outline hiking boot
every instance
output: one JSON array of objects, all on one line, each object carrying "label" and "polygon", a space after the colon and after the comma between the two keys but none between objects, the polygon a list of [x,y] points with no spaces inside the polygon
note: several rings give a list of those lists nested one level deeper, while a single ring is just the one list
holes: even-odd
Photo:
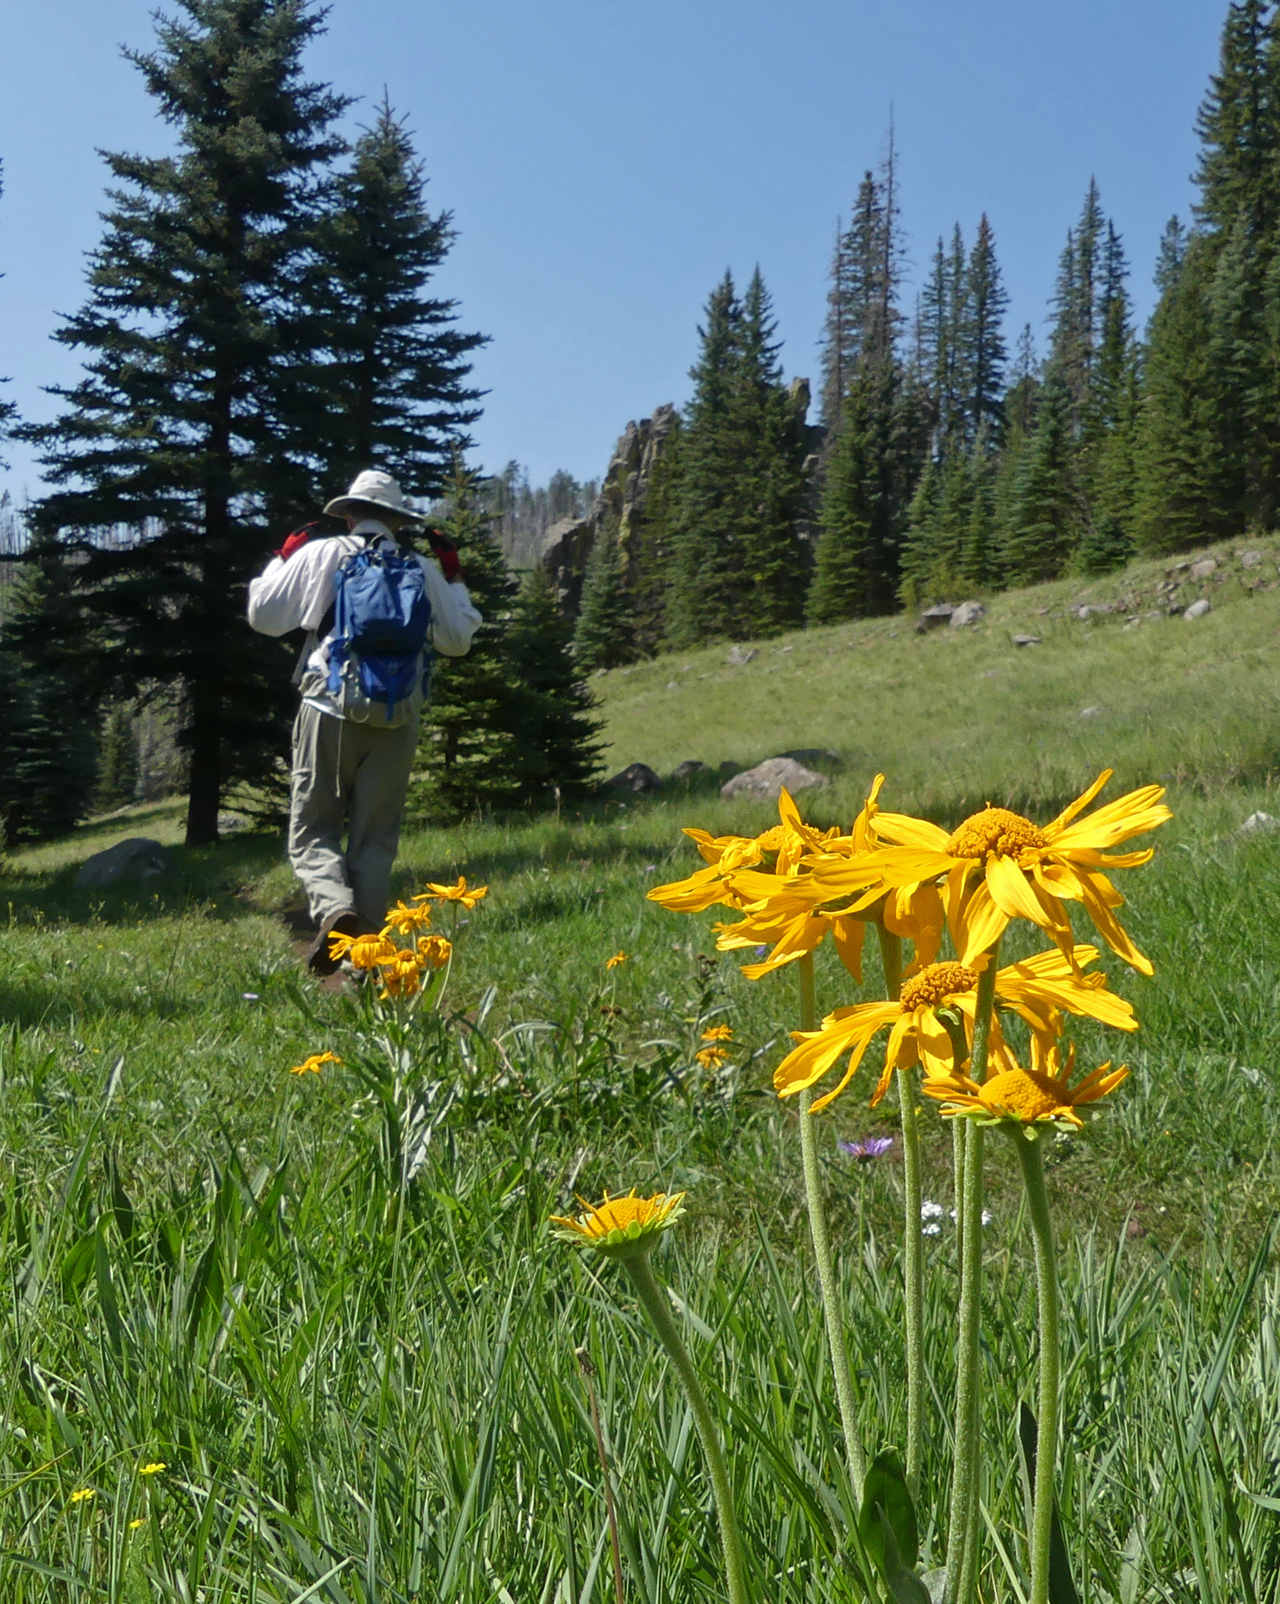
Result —
[{"label": "hiking boot", "polygon": [[315,939],[307,951],[305,959],[308,968],[317,975],[327,976],[336,972],[340,965],[340,960],[334,959],[330,953],[329,938],[332,933],[354,936],[360,932],[355,912],[346,912],[336,916],[322,925]]}]

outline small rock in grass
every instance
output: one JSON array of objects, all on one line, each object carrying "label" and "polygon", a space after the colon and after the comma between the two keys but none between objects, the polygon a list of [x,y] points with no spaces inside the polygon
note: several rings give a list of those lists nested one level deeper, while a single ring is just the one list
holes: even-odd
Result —
[{"label": "small rock in grass", "polygon": [[1263,811],[1256,811],[1245,819],[1239,828],[1240,833],[1248,835],[1268,831],[1280,825],[1280,819]]},{"label": "small rock in grass", "polygon": [[1193,621],[1207,615],[1211,610],[1211,605],[1207,598],[1200,598],[1188,606],[1182,613],[1183,620]]},{"label": "small rock in grass", "polygon": [[1041,643],[1041,637],[1035,635],[1019,633],[1012,637],[1013,644],[1017,647],[1027,647]]},{"label": "small rock in grass", "polygon": [[1239,560],[1242,567],[1246,569],[1256,569],[1260,567],[1262,560],[1262,554],[1255,550],[1248,550],[1240,554]]},{"label": "small rock in grass", "polygon": [[637,762],[629,765],[622,771],[609,779],[606,783],[608,789],[627,791],[636,794],[651,794],[660,791],[662,781],[653,769],[642,763]]},{"label": "small rock in grass", "polygon": [[672,680],[668,682],[665,688],[668,691],[678,690],[680,688],[677,681]]},{"label": "small rock in grass", "polygon": [[1207,578],[1215,572],[1218,566],[1216,559],[1207,557],[1194,562],[1190,567],[1188,577],[1194,581],[1199,581]]},{"label": "small rock in grass", "polygon": [[826,786],[831,783],[827,776],[812,771],[788,757],[774,757],[734,776],[721,789],[721,797],[727,800],[745,797],[777,802],[783,788],[793,795],[803,790]]},{"label": "small rock in grass", "polygon": [[1096,717],[1102,712],[1101,708],[1095,705],[1090,705],[1080,710],[1080,717],[1085,718]]},{"label": "small rock in grass", "polygon": [[938,603],[924,610],[920,616],[916,626],[916,633],[923,634],[950,622],[956,609],[952,603]]},{"label": "small rock in grass", "polygon": [[746,648],[736,645],[731,648],[726,660],[730,666],[745,666],[759,655],[755,649]]}]

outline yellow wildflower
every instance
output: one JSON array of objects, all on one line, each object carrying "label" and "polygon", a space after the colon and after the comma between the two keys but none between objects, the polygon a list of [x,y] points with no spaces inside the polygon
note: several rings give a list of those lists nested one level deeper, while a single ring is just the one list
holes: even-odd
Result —
[{"label": "yellow wildflower", "polygon": [[371,970],[397,951],[395,945],[383,934],[365,934],[353,937],[334,932],[330,938],[331,956],[335,959],[347,958],[356,969]]},{"label": "yellow wildflower", "polygon": [[764,960],[743,966],[744,976],[754,980],[813,951],[830,931],[838,956],[860,985],[866,921],[880,919],[892,933],[913,940],[914,960],[908,974],[937,958],[944,920],[941,900],[933,884],[905,884],[877,898],[836,909],[821,906],[834,900],[848,901],[842,889],[834,891],[814,872],[829,863],[840,867],[882,845],[876,832],[878,796],[885,780],[878,773],[848,837],[834,830],[821,834],[800,822],[790,798],[783,793],[788,808],[779,800],[787,839],[803,849],[794,853],[780,850],[772,873],[747,868],[727,875],[725,900],[746,910],[746,917],[737,923],[715,925],[720,950],[768,945],[773,949]]},{"label": "yellow wildflower", "polygon": [[96,1495],[96,1489],[89,1487],[82,1487],[72,1492],[70,1496],[69,1502],[75,1504],[82,1503],[93,1499]]},{"label": "yellow wildflower", "polygon": [[732,1027],[726,1024],[720,1024],[708,1028],[701,1035],[701,1040],[709,1042],[728,1041],[733,1039],[734,1032]]},{"label": "yellow wildflower", "polygon": [[421,963],[415,951],[406,949],[402,950],[396,949],[391,956],[380,960],[383,984],[382,997],[408,997],[416,994],[420,988]]},{"label": "yellow wildflower", "polygon": [[137,1530],[145,1525],[145,1517],[137,1517],[129,1522],[129,1530]]},{"label": "yellow wildflower", "polygon": [[626,1197],[610,1198],[607,1191],[600,1205],[592,1205],[579,1196],[578,1201],[586,1212],[577,1218],[552,1216],[550,1222],[559,1238],[580,1246],[589,1247],[613,1257],[627,1257],[647,1252],[661,1232],[669,1228],[683,1213],[684,1192],[673,1195],[658,1192],[649,1198],[638,1198],[634,1188]]},{"label": "yellow wildflower", "polygon": [[452,951],[452,943],[445,937],[437,935],[419,938],[416,947],[416,955],[419,962],[423,967],[438,969],[443,967],[449,962]]},{"label": "yellow wildflower", "polygon": [[342,1064],[342,1060],[337,1055],[327,1051],[322,1053],[309,1056],[299,1065],[291,1066],[290,1073],[297,1075],[305,1074],[311,1072],[320,1073],[324,1065],[328,1063]]},{"label": "yellow wildflower", "polygon": [[725,1048],[718,1046],[711,1046],[700,1050],[695,1055],[696,1061],[703,1068],[707,1070],[713,1070],[718,1068],[728,1061],[730,1055]]},{"label": "yellow wildflower", "polygon": [[400,900],[394,908],[388,911],[382,935],[386,936],[393,931],[402,936],[411,935],[416,931],[427,926],[431,919],[431,907],[426,902],[415,907],[410,907]]},{"label": "yellow wildflower", "polygon": [[154,1476],[163,1472],[169,1468],[166,1462],[150,1462],[139,1467],[138,1475],[148,1477]]},{"label": "yellow wildflower", "polygon": [[924,1083],[923,1091],[943,1103],[943,1117],[966,1116],[983,1123],[1021,1126],[1028,1137],[1035,1137],[1037,1127],[1047,1126],[1070,1132],[1083,1127],[1077,1108],[1097,1101],[1118,1086],[1128,1074],[1127,1065],[1113,1071],[1109,1061],[1071,1087],[1075,1058],[1074,1043],[1067,1047],[1065,1065],[1058,1044],[1047,1045],[1040,1037],[1032,1036],[1032,1068],[1021,1068],[1005,1043],[1000,1043],[993,1060],[997,1072],[980,1085],[964,1076]]},{"label": "yellow wildflower", "polygon": [[[855,1005],[833,1011],[816,1032],[792,1032],[797,1045],[775,1070],[774,1086],[783,1097],[812,1087],[847,1052],[851,1054],[846,1072],[836,1088],[813,1104],[814,1112],[825,1107],[845,1089],[875,1035],[884,1028],[890,1030],[883,1069],[870,1103],[874,1107],[884,1096],[895,1068],[921,1065],[927,1078],[948,1078],[954,1073],[954,1047],[941,1011],[954,1011],[971,1045],[977,1000],[978,968],[987,961],[984,955],[971,966],[952,961],[930,965],[903,983],[899,1000]],[[1024,1018],[1036,1034],[1046,1037],[1056,1034],[1058,1016],[1064,1012],[1091,1017],[1116,1028],[1133,1031],[1138,1026],[1129,1003],[1106,989],[1106,976],[1101,972],[1085,975],[1080,971],[1099,956],[1096,946],[1077,946],[1068,959],[1053,949],[999,970],[995,982],[995,999]],[[992,1023],[993,1044],[1001,1040],[998,1016]]]},{"label": "yellow wildflower", "polygon": [[1108,856],[1109,849],[1159,826],[1173,815],[1161,802],[1163,787],[1142,787],[1079,819],[1114,772],[1106,769],[1083,794],[1043,829],[1008,809],[990,806],[970,816],[951,834],[935,824],[901,815],[879,814],[875,822],[877,834],[896,844],[842,867],[835,863],[814,870],[814,878],[834,893],[861,891],[859,909],[895,887],[946,877],[947,919],[960,961],[966,964],[993,945],[1013,918],[1024,918],[1042,927],[1066,956],[1075,943],[1063,899],[1082,902],[1098,932],[1124,961],[1144,974],[1152,974],[1152,964],[1136,948],[1111,911],[1124,903],[1103,870],[1141,866],[1151,859],[1152,849]]},{"label": "yellow wildflower", "polygon": [[455,884],[451,886],[428,882],[428,890],[413,899],[418,902],[434,900],[458,902],[469,911],[473,910],[477,903],[486,896],[489,888],[485,886],[468,887],[465,877],[460,876]]},{"label": "yellow wildflower", "polygon": [[624,951],[620,950],[607,960],[605,964],[606,971],[610,971],[628,961],[628,954]]}]

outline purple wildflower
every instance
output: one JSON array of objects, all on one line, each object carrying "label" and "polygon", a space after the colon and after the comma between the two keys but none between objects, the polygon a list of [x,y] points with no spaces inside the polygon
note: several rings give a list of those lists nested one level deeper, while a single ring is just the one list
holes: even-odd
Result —
[{"label": "purple wildflower", "polygon": [[856,1142],[848,1142],[842,1141],[838,1144],[841,1150],[860,1163],[869,1163],[883,1155],[893,1146],[893,1138],[889,1136],[871,1136]]}]

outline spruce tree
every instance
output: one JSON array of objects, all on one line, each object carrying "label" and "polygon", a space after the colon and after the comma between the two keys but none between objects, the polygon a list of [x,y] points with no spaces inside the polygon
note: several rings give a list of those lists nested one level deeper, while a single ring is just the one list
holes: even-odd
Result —
[{"label": "spruce tree", "polygon": [[742,308],[728,271],[707,302],[705,325],[698,329],[702,350],[690,373],[695,389],[685,412],[679,483],[671,533],[671,576],[665,616],[668,644],[679,647],[729,633],[734,613],[733,588],[737,580],[732,486],[739,465],[731,415],[739,364]]},{"label": "spruce tree", "polygon": [[797,529],[804,510],[806,488],[803,467],[807,451],[803,415],[794,396],[784,386],[768,292],[757,267],[743,301],[738,356],[729,409],[729,434],[738,456],[731,501],[739,554],[729,622],[730,633],[738,637],[767,635],[802,624],[808,576],[806,550]]},{"label": "spruce tree", "polygon": [[1008,584],[1034,584],[1057,577],[1069,561],[1078,534],[1079,512],[1071,490],[1071,420],[1072,396],[1065,378],[1052,368],[1040,397],[1035,433],[1022,452],[1012,493],[1008,528],[1004,534],[1002,558]]},{"label": "spruce tree", "polygon": [[107,708],[99,734],[97,752],[97,782],[93,800],[94,811],[109,812],[128,805],[137,799],[139,780],[139,748],[132,712],[127,706],[118,704]]},{"label": "spruce tree", "polygon": [[484,337],[456,329],[456,301],[430,296],[429,287],[454,238],[451,213],[432,214],[426,203],[424,170],[405,125],[384,101],[372,126],[356,140],[348,166],[335,177],[331,206],[318,219],[310,296],[316,307],[318,338],[326,356],[322,368],[306,367],[303,372],[318,383],[307,444],[322,482],[338,493],[361,469],[376,465],[394,474],[407,492],[425,498],[440,492],[455,454],[471,445],[465,429],[479,416],[478,391],[466,385],[471,356]]},{"label": "spruce tree", "polygon": [[572,632],[546,571],[539,564],[524,575],[510,631],[509,658],[521,687],[521,723],[516,740],[522,802],[546,802],[554,796],[570,799],[585,795],[600,769],[603,744],[599,739],[601,725],[583,669],[573,660]]},{"label": "spruce tree", "polygon": [[860,363],[860,374],[847,396],[842,421],[827,462],[819,518],[819,530],[813,574],[806,601],[806,619],[811,624],[831,623],[891,610],[900,577],[895,509],[886,492],[889,469],[884,431],[877,427],[887,410],[877,385],[883,373]]},{"label": "spruce tree", "polygon": [[409,816],[446,823],[475,812],[513,807],[520,799],[519,735],[525,718],[523,688],[511,662],[509,642],[518,589],[500,550],[474,474],[467,472],[458,459],[448,488],[448,515],[440,527],[457,545],[467,589],[484,621],[474,635],[469,652],[461,658],[435,658],[429,702],[423,713],[419,767],[410,786]]},{"label": "spruce tree", "polygon": [[623,560],[616,521],[610,518],[598,532],[587,560],[578,615],[573,633],[573,649],[576,662],[585,671],[614,667],[632,660],[634,653],[631,625],[632,611],[623,587]]},{"label": "spruce tree", "polygon": [[244,619],[245,581],[263,566],[273,519],[313,497],[311,466],[290,455],[305,391],[297,369],[314,357],[315,328],[304,282],[321,175],[341,147],[331,128],[345,102],[301,75],[302,52],[322,26],[322,13],[304,0],[178,0],[178,14],[157,19],[158,49],[130,55],[176,140],[173,156],[107,156],[113,180],[102,241],[90,260],[88,301],[56,335],[85,361],[80,382],[57,390],[65,408],[57,422],[26,431],[41,448],[50,491],[35,514],[41,530],[59,533],[81,558],[70,577],[80,616],[76,642],[103,692],[131,696],[152,681],[180,688],[181,740],[190,757],[187,841],[199,845],[216,840],[219,800],[230,779],[262,780],[274,771],[290,702],[291,649],[252,634]]},{"label": "spruce tree", "polygon": [[965,436],[971,441],[982,440],[988,453],[999,447],[1004,425],[1003,397],[1006,380],[1007,352],[1003,324],[1008,302],[995,252],[994,235],[985,212],[980,219],[978,230],[965,270],[965,297],[960,333],[963,354],[961,366],[965,379]]}]

